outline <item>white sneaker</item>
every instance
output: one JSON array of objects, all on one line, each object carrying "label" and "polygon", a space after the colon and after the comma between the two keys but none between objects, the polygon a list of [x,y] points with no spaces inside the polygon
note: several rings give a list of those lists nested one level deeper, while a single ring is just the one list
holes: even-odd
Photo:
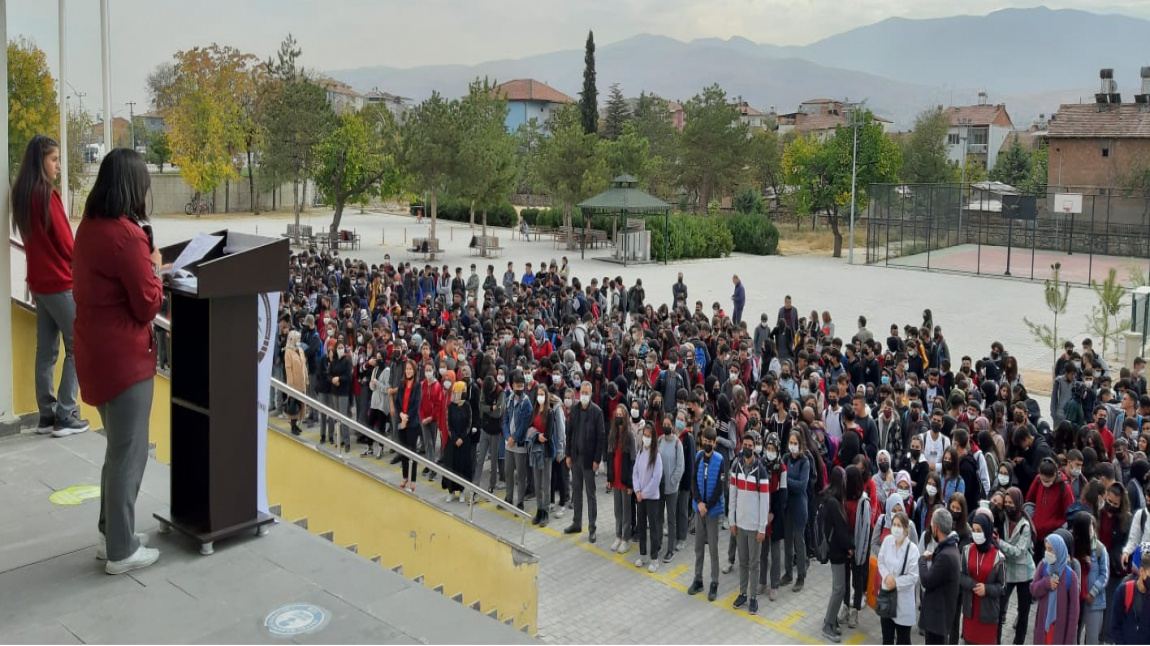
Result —
[{"label": "white sneaker", "polygon": [[636,567],[642,568],[643,567],[647,564],[645,557],[641,556],[640,556],[636,559],[635,563]]},{"label": "white sneaker", "polygon": [[721,570],[722,574],[726,574],[732,571],[734,566],[733,563],[727,562],[722,565]]},{"label": "white sneaker", "polygon": [[[98,534],[98,540],[96,556],[96,560],[107,560],[106,549],[106,536],[103,534]],[[147,546],[148,542],[148,535],[143,533],[136,533],[135,536],[138,541],[140,546]]]},{"label": "white sneaker", "polygon": [[152,548],[148,548],[141,545],[132,555],[125,559],[118,561],[108,561],[105,566],[106,573],[110,575],[117,575],[144,568],[154,564],[158,559],[160,555],[159,550]]},{"label": "white sneaker", "polygon": [[648,572],[653,573],[657,572],[658,568],[658,560],[653,558],[648,567]]},{"label": "white sneaker", "polygon": [[454,498],[454,494],[450,493],[449,493],[444,496],[443,501],[444,503],[448,503],[453,502]]},{"label": "white sneaker", "polygon": [[552,505],[551,515],[555,518],[563,518],[564,514],[564,507],[559,505]]},{"label": "white sneaker", "polygon": [[611,545],[609,549],[610,552],[617,552],[622,542],[618,537]]},{"label": "white sneaker", "polygon": [[630,545],[629,541],[623,540],[618,549],[618,553],[623,554],[627,553],[630,549]]}]

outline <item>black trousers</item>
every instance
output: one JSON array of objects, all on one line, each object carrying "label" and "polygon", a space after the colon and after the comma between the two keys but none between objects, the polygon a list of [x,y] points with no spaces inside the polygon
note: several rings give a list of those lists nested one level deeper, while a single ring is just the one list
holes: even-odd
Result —
[{"label": "black trousers", "polygon": [[1032,600],[1028,582],[1016,582],[1007,584],[1006,591],[1000,602],[999,643],[1003,644],[1002,633],[1009,599],[1012,594],[1017,594],[1017,617],[1015,621],[1013,643],[1017,645],[1025,643],[1026,634],[1028,629],[1029,615]]},{"label": "black trousers", "polygon": [[902,626],[895,623],[893,619],[886,618],[882,618],[880,622],[882,634],[882,644],[887,645],[910,645],[910,626]]},{"label": "black trousers", "polygon": [[944,635],[930,632],[925,632],[925,644],[931,645],[936,644],[940,645],[946,643]]}]

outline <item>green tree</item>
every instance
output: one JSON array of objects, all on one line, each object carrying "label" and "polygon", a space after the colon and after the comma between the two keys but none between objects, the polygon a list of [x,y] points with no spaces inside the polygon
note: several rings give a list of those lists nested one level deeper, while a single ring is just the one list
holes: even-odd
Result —
[{"label": "green tree", "polygon": [[58,138],[59,126],[59,114],[55,82],[48,67],[45,53],[28,39],[21,38],[7,43],[8,68],[8,133],[9,177],[14,178],[21,162],[25,148],[32,137],[38,134]]},{"label": "green tree", "polygon": [[[403,149],[402,158],[403,166],[415,188],[428,193],[430,205],[430,238],[435,239],[439,196],[447,192],[460,163],[458,152],[461,143],[458,101],[445,100],[438,92],[433,92],[431,96],[422,102],[409,113],[403,125],[402,137]],[[431,257],[434,261],[434,252]]]},{"label": "green tree", "polygon": [[1066,312],[1070,287],[1068,282],[1060,280],[1061,263],[1056,263],[1051,266],[1052,272],[1052,277],[1044,282],[1044,293],[1046,305],[1053,315],[1053,327],[1043,324],[1037,324],[1023,316],[1023,320],[1035,339],[1044,346],[1052,350],[1054,360],[1057,360],[1057,351],[1064,345],[1058,334],[1058,317]]},{"label": "green tree", "polygon": [[[852,162],[854,135],[852,126],[840,126],[832,137],[823,144],[810,137],[799,137],[788,145],[783,156],[783,165],[786,184],[795,188],[788,198],[796,212],[803,215],[823,213],[827,215],[834,238],[834,257],[841,257],[842,235],[839,224],[841,212],[850,210]],[[874,121],[868,110],[859,116],[857,156],[856,213],[864,211],[869,199],[867,187],[873,184],[896,181],[901,167],[901,150],[897,144],[884,134],[881,124]]]},{"label": "green tree", "polygon": [[398,137],[396,125],[390,111],[381,106],[372,106],[363,110],[344,114],[337,117],[336,125],[316,147],[316,168],[314,177],[317,189],[324,198],[334,205],[334,213],[329,233],[333,246],[337,240],[343,211],[348,202],[354,203],[372,194],[385,193],[393,194],[397,189],[399,174],[397,161]]},{"label": "green tree", "polygon": [[614,177],[624,174],[632,175],[638,179],[640,184],[644,184],[650,178],[653,159],[650,152],[650,143],[638,133],[634,123],[628,121],[623,127],[622,131],[616,139],[603,141],[601,145],[605,156],[609,176]]},{"label": "green tree", "polygon": [[1031,166],[1031,157],[1016,139],[1009,148],[999,154],[994,167],[991,171],[989,176],[991,180],[1008,184],[1017,188],[1022,186],[1030,174]]},{"label": "green tree", "polygon": [[1026,194],[1033,195],[1045,195],[1047,191],[1048,165],[1048,148],[1046,144],[1042,144],[1037,147],[1031,153],[1030,171],[1027,177],[1022,183],[1021,187]]},{"label": "green tree", "polygon": [[680,139],[678,162],[680,184],[697,195],[696,209],[709,203],[712,198],[737,185],[745,169],[749,144],[748,128],[740,119],[739,111],[728,101],[725,91],[716,84],[706,88],[685,105],[686,123]]},{"label": "green tree", "polygon": [[679,133],[672,124],[667,101],[652,94],[640,93],[631,122],[636,134],[648,143],[649,156],[645,164],[646,177],[643,184],[650,193],[666,198],[672,197],[673,188],[676,184],[675,171]]},{"label": "green tree", "polygon": [[1115,346],[1120,335],[1130,329],[1130,319],[1121,320],[1122,311],[1127,305],[1125,297],[1126,288],[1117,281],[1117,269],[1111,267],[1106,278],[1101,285],[1095,281],[1091,281],[1091,287],[1098,298],[1098,304],[1092,308],[1091,314],[1087,315],[1088,330],[1102,339],[1101,355],[1105,358],[1110,341]]},{"label": "green tree", "polygon": [[623,133],[623,127],[632,117],[626,101],[618,83],[611,84],[609,97],[606,106],[606,112],[603,124],[603,137],[609,140],[617,140]]},{"label": "green tree", "polygon": [[939,183],[957,180],[955,169],[947,160],[946,141],[949,128],[949,118],[940,106],[923,111],[918,115],[912,132],[906,140],[906,146],[903,152],[904,160],[902,176],[905,181],[913,183]]},{"label": "green tree", "polygon": [[150,135],[148,144],[146,160],[150,163],[157,165],[160,173],[163,173],[165,164],[169,163],[171,158],[171,151],[166,131],[161,131],[154,134]]},{"label": "green tree", "polygon": [[600,148],[600,141],[597,133],[585,133],[581,127],[580,114],[574,106],[565,106],[553,114],[549,123],[550,135],[542,142],[538,168],[540,180],[547,188],[553,202],[559,202],[563,211],[563,221],[568,233],[567,246],[573,249],[572,206],[605,187],[607,183],[607,170]]},{"label": "green tree", "polygon": [[[91,116],[85,111],[74,109],[69,111],[67,120],[68,148],[68,190],[73,194],[82,187],[84,164],[85,134],[90,131],[92,124]],[[73,204],[68,204],[68,213],[74,213]]]},{"label": "green tree", "polygon": [[579,103],[582,127],[585,133],[596,133],[598,124],[598,111],[596,77],[595,60],[595,47],[593,32],[589,30],[585,46],[585,67],[583,77],[583,87],[580,93],[580,99]]},{"label": "green tree", "polygon": [[264,188],[276,188],[289,180],[293,187],[293,212],[298,227],[302,203],[300,190],[314,168],[314,149],[335,124],[335,116],[327,102],[324,90],[303,75],[282,75],[273,72],[260,95],[261,107],[257,113],[263,146],[260,164],[260,181]]},{"label": "green tree", "polygon": [[468,95],[459,103],[460,140],[459,157],[460,163],[453,182],[452,193],[468,199],[470,207],[470,224],[474,226],[476,207],[482,211],[483,236],[486,236],[487,210],[506,200],[512,189],[517,176],[516,155],[516,139],[506,131],[505,122],[508,109],[506,100],[494,94],[494,85],[487,80],[476,80],[470,84]]},{"label": "green tree", "polygon": [[783,183],[782,160],[782,149],[777,131],[769,128],[756,131],[752,136],[749,146],[749,163],[752,183],[760,197],[760,207],[762,189],[770,188],[777,197],[781,191]]},{"label": "green tree", "polygon": [[521,124],[514,134],[515,150],[514,162],[515,166],[515,173],[514,188],[515,192],[528,195],[534,195],[542,190],[536,170],[541,144],[544,134],[537,119],[531,118],[526,123]]}]

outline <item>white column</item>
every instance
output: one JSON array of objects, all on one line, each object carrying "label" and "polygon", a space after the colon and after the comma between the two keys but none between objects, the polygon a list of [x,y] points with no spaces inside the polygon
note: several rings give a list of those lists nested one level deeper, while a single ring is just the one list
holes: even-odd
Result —
[{"label": "white column", "polygon": [[[11,246],[6,242],[0,246],[0,426],[16,422],[13,406],[11,299],[12,295]],[[7,47],[0,47],[0,87],[4,97],[0,102],[0,168],[9,169],[8,148],[8,68]],[[8,181],[2,181],[0,186],[0,229],[7,235],[11,230],[10,209],[8,208],[10,187]],[[7,43],[6,0],[0,0],[0,43]]]},{"label": "white column", "polygon": [[68,148],[68,137],[67,128],[68,120],[66,96],[67,92],[66,43],[66,25],[65,0],[58,0],[59,80],[59,137],[61,170],[60,174],[61,190],[65,212],[67,213],[71,206],[69,186]]},{"label": "white column", "polygon": [[108,8],[108,0],[100,0],[101,46],[103,111],[103,141],[106,154],[111,151],[113,142],[110,72],[110,38]]}]

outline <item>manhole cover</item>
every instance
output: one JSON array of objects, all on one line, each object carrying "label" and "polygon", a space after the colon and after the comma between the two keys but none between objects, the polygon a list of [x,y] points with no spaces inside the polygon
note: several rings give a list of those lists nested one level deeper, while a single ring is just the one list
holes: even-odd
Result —
[{"label": "manhole cover", "polygon": [[99,485],[73,485],[62,489],[54,491],[49,497],[50,502],[57,505],[68,506],[72,506],[79,505],[88,500],[93,499],[98,499],[101,494]]},{"label": "manhole cover", "polygon": [[319,630],[329,621],[330,615],[327,610],[312,604],[301,603],[285,605],[270,613],[265,620],[265,626],[269,633],[277,637],[292,637],[314,632]]}]

